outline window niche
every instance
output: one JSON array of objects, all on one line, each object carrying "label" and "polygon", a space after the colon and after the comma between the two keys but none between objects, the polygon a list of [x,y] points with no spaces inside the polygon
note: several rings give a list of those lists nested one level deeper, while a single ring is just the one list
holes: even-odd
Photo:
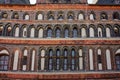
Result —
[{"label": "window niche", "polygon": [[19,19],[19,15],[16,11],[14,14],[13,12],[12,19]]},{"label": "window niche", "polygon": [[74,20],[74,12],[70,11],[69,13],[68,11],[67,18],[69,20]]},{"label": "window niche", "polygon": [[100,19],[103,20],[108,20],[108,16],[107,13],[104,12],[100,14]]},{"label": "window niche", "polygon": [[120,16],[118,12],[114,12],[113,15],[113,19],[115,20],[119,20],[120,18]]},{"label": "window niche", "polygon": [[2,12],[2,17],[3,19],[7,19],[8,17],[8,16],[7,12]]},{"label": "window niche", "polygon": [[55,19],[54,16],[54,12],[50,11],[49,13],[48,11],[47,18],[50,22],[51,21]]}]

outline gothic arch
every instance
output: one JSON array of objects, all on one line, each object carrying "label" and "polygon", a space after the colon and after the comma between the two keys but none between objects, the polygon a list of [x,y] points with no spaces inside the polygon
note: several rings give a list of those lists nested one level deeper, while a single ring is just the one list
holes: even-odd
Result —
[{"label": "gothic arch", "polygon": [[19,19],[19,15],[18,12],[13,12],[12,16],[10,17],[13,19]]},{"label": "gothic arch", "polygon": [[88,37],[88,30],[87,25],[83,24],[81,25],[80,26],[80,36],[83,37]]},{"label": "gothic arch", "polygon": [[20,24],[15,24],[13,27],[12,32],[12,36],[17,37],[19,37],[20,28]]},{"label": "gothic arch", "polygon": [[4,31],[4,36],[11,36],[12,32],[12,24],[11,23],[7,23],[5,26]]},{"label": "gothic arch", "polygon": [[27,32],[28,28],[27,27],[28,25],[27,24],[23,24],[20,29],[20,31],[22,31],[20,34],[21,37],[27,37],[28,33],[27,35],[28,30]]},{"label": "gothic arch", "polygon": [[43,16],[44,13],[40,11],[39,10],[36,14],[36,15],[35,19],[38,20],[44,20],[44,14]]}]

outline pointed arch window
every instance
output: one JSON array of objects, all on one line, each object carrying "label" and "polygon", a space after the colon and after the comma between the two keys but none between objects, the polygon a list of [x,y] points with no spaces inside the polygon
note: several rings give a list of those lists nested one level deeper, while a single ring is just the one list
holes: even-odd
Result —
[{"label": "pointed arch window", "polygon": [[58,20],[60,20],[60,21],[64,19],[63,13],[64,14],[61,10],[58,14]]},{"label": "pointed arch window", "polygon": [[111,32],[109,27],[107,27],[106,30],[106,37],[111,37]]},{"label": "pointed arch window", "polygon": [[60,38],[61,34],[61,32],[59,28],[57,28],[56,31],[56,38]]},{"label": "pointed arch window", "polygon": [[2,36],[3,30],[3,26],[0,25],[0,36]]},{"label": "pointed arch window", "polygon": [[98,63],[98,70],[102,70],[102,60],[101,53],[101,49],[98,49],[97,53],[98,53],[97,57]]},{"label": "pointed arch window", "polygon": [[82,13],[81,12],[78,16],[78,20],[84,20],[84,14]]},{"label": "pointed arch window", "polygon": [[63,70],[68,70],[68,51],[69,50],[65,49],[64,50],[63,57],[64,55],[63,64]]},{"label": "pointed arch window", "polygon": [[107,70],[111,70],[112,68],[111,61],[111,57],[110,50],[108,48],[106,51],[106,58]]},{"label": "pointed arch window", "polygon": [[49,19],[47,20],[51,20],[49,21],[54,20],[54,12],[50,12],[52,11],[48,12],[47,18]]},{"label": "pointed arch window", "polygon": [[43,14],[39,13],[37,16],[37,20],[43,20]]},{"label": "pointed arch window", "polygon": [[118,12],[114,12],[113,15],[113,19],[115,20],[119,20],[120,18],[120,16]]},{"label": "pointed arch window", "polygon": [[48,66],[48,70],[53,70],[53,50],[51,48],[49,51],[49,55]]},{"label": "pointed arch window", "polygon": [[34,38],[35,34],[35,28],[31,28],[30,35],[31,38]]},{"label": "pointed arch window", "polygon": [[19,15],[16,11],[15,14],[14,12],[12,18],[15,19],[19,19]]},{"label": "pointed arch window", "polygon": [[43,30],[44,29],[40,28],[38,33],[38,37],[41,38],[43,38]]},{"label": "pointed arch window", "polygon": [[94,13],[90,13],[90,17],[89,15],[90,20],[95,20],[95,14]]},{"label": "pointed arch window", "polygon": [[94,30],[91,26],[89,29],[90,37],[94,37],[95,33],[94,35]]},{"label": "pointed arch window", "polygon": [[73,38],[75,38],[79,35],[77,35],[78,33],[77,28],[74,28],[73,31]]},{"label": "pointed arch window", "polygon": [[34,50],[32,50],[31,61],[31,71],[34,71],[35,67],[35,57],[36,51]]},{"label": "pointed arch window", "polygon": [[68,20],[74,20],[74,13],[72,12],[68,12],[67,17]]},{"label": "pointed arch window", "polygon": [[17,70],[18,68],[18,63],[19,59],[18,61],[19,55],[19,51],[17,49],[14,54],[14,59],[13,66],[13,70]]},{"label": "pointed arch window", "polygon": [[103,37],[102,32],[102,30],[99,26],[98,28],[98,37]]},{"label": "pointed arch window", "polygon": [[108,15],[104,12],[102,14],[101,12],[100,19],[103,20],[107,20],[108,19]]},{"label": "pointed arch window", "polygon": [[47,37],[50,38],[52,37],[52,29],[50,28],[48,28],[47,33]]},{"label": "pointed arch window", "polygon": [[12,30],[11,26],[8,26],[6,32],[6,36],[11,36],[11,32]]},{"label": "pointed arch window", "polygon": [[116,54],[118,55],[115,55],[116,64],[117,70],[120,70],[120,54]]},{"label": "pointed arch window", "polygon": [[118,26],[119,28],[119,25],[115,25],[114,28],[114,37],[119,37],[120,36],[120,32]]},{"label": "pointed arch window", "polygon": [[39,70],[44,70],[45,68],[45,50],[41,50],[40,60],[39,67],[40,67]]},{"label": "pointed arch window", "polygon": [[30,18],[29,14],[25,14],[23,19],[25,20],[29,20]]},{"label": "pointed arch window", "polygon": [[83,70],[83,53],[82,49],[79,49],[79,70]]},{"label": "pointed arch window", "polygon": [[87,29],[83,28],[81,30],[81,37],[87,37],[86,30]]},{"label": "pointed arch window", "polygon": [[23,28],[23,35],[21,36],[26,37],[27,37],[27,30],[26,26],[24,27]]},{"label": "pointed arch window", "polygon": [[60,63],[61,65],[60,60],[60,55],[61,57],[60,50],[58,48],[56,51],[56,70],[60,70]]},{"label": "pointed arch window", "polygon": [[27,70],[27,62],[28,50],[26,48],[23,52],[23,56],[22,63],[22,70],[25,71]]},{"label": "pointed arch window", "polygon": [[15,30],[15,37],[19,37],[19,27],[16,27]]},{"label": "pointed arch window", "polygon": [[0,56],[0,70],[3,71],[7,71],[8,69],[9,60],[9,56],[5,54],[1,55]]},{"label": "pointed arch window", "polygon": [[64,37],[67,38],[69,37],[69,32],[68,28],[66,28],[64,33]]},{"label": "pointed arch window", "polygon": [[89,49],[89,60],[90,70],[94,70],[94,66],[93,57],[93,50],[91,49]]},{"label": "pointed arch window", "polygon": [[76,58],[76,53],[74,49],[72,49],[71,53],[71,57],[70,62],[71,60],[71,70],[73,70],[73,72],[76,68],[76,60],[75,56]]}]

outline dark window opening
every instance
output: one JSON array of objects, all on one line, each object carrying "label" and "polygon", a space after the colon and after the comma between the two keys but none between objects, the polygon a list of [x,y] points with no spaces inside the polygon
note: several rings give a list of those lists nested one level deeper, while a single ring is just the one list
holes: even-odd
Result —
[{"label": "dark window opening", "polygon": [[27,65],[27,56],[24,56],[23,58],[22,65]]},{"label": "dark window opening", "polygon": [[115,57],[117,70],[120,70],[120,54],[117,54]]},{"label": "dark window opening", "polygon": [[101,55],[98,55],[98,63],[102,63]]},{"label": "dark window opening", "polygon": [[8,69],[9,60],[9,56],[5,55],[1,55],[3,56],[0,56],[0,70],[3,71],[7,71]]}]

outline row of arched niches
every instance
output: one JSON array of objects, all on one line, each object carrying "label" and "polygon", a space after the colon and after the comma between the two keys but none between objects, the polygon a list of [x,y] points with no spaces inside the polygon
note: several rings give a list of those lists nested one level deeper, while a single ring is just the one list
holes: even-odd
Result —
[{"label": "row of arched niches", "polygon": [[67,10],[63,11],[65,10],[61,11],[63,10],[59,11],[36,11],[38,12],[30,11],[20,11],[6,10],[8,11],[4,10],[0,11],[0,19],[3,20],[7,19],[8,20],[35,20],[39,21],[46,20],[51,21],[56,20],[60,21],[69,20],[67,21],[71,20],[69,21],[74,20],[82,21],[87,20],[93,21],[95,20],[99,20],[103,21],[108,20],[118,21],[120,19],[120,15],[118,10],[114,10],[108,11],[109,10],[103,11],[97,11],[87,10],[88,9],[84,10],[85,11],[81,10],[77,11],[79,10],[70,11],[72,10]]},{"label": "row of arched niches", "polygon": [[9,37],[15,37],[32,38],[81,38],[79,37],[84,38],[90,38],[88,37],[92,38],[97,37],[99,38],[104,37],[120,37],[120,25],[118,24],[104,24],[106,25],[100,24],[96,24],[98,25],[92,24],[52,24],[54,25],[49,24],[45,24],[41,25],[43,24],[36,25],[30,24],[32,25],[24,24],[14,24],[14,25],[11,23],[0,23],[0,36]]}]

